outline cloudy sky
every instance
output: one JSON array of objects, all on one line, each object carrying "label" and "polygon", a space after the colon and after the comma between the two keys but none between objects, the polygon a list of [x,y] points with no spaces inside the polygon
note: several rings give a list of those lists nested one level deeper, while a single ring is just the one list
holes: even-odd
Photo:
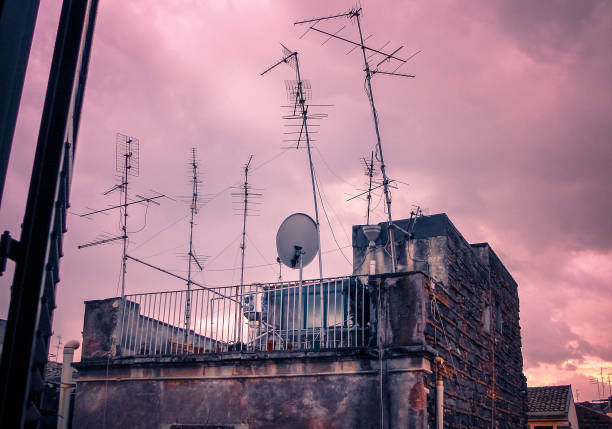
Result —
[{"label": "cloudy sky", "polygon": [[[571,383],[580,400],[594,399],[598,393],[587,377],[612,372],[612,196],[609,188],[612,177],[612,3],[601,1],[460,1],[364,1],[363,27],[371,46],[403,47],[404,56],[422,50],[402,71],[416,74],[415,80],[377,75],[373,82],[389,176],[406,183],[393,192],[394,218],[406,218],[417,204],[430,214],[446,212],[469,242],[490,242],[519,284],[525,370],[530,385]],[[161,192],[177,200],[163,199],[161,206],[135,207],[129,215],[130,254],[181,274],[187,266],[176,254],[187,250],[189,208],[175,197],[190,194],[188,163],[191,147],[197,150],[203,175],[202,192],[215,197],[198,214],[195,239],[196,251],[211,258],[197,280],[214,286],[238,282],[240,218],[232,215],[231,187],[241,183],[241,165],[253,154],[252,185],[264,190],[260,215],[248,219],[246,282],[277,280],[275,231],[286,216],[299,211],[313,214],[311,189],[305,150],[284,150],[282,106],[286,101],[284,81],[295,77],[285,65],[262,77],[260,73],[281,57],[280,41],[299,52],[303,77],[311,82],[314,103],[329,104],[314,143],[313,157],[330,223],[340,246],[350,261],[350,225],[364,223],[365,203],[345,200],[365,185],[360,158],[369,154],[376,140],[364,89],[363,63],[358,50],[347,56],[348,46],[311,32],[301,39],[302,29],[293,27],[294,20],[341,12],[353,6],[350,2],[175,0],[161,2],[105,0],[100,4],[78,144],[71,209],[53,330],[64,339],[80,338],[85,300],[112,297],[118,293],[121,247],[109,245],[77,250],[77,246],[105,234],[118,234],[118,213],[81,218],[77,214],[118,203],[118,194],[102,195],[116,183],[115,136],[118,131],[140,139],[140,175],[130,183],[134,195]],[[30,59],[0,217],[1,227],[19,235],[60,9],[59,0],[42,1]],[[128,267],[126,293],[184,288],[184,284],[132,262]],[[323,275],[347,275],[352,267],[341,254],[322,213]],[[12,264],[0,283],[0,317],[7,317]],[[358,29],[347,20],[321,26],[348,38],[356,39]],[[377,205],[374,220],[384,220],[383,204]],[[306,269],[306,277],[317,276],[315,263]],[[285,280],[296,274],[283,271]]]}]

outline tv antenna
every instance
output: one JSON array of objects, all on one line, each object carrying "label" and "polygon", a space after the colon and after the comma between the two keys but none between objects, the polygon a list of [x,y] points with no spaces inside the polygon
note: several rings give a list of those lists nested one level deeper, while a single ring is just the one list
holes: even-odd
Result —
[{"label": "tv antenna", "polygon": [[120,183],[107,190],[103,195],[107,195],[117,190],[120,190],[120,198],[121,204],[98,210],[94,210],[78,216],[84,217],[109,211],[119,209],[122,235],[113,237],[107,236],[97,240],[78,246],[78,249],[100,245],[122,240],[123,244],[121,279],[121,298],[125,298],[125,285],[127,262],[128,231],[127,227],[128,217],[128,206],[135,204],[147,203],[147,207],[150,203],[160,205],[156,200],[166,195],[160,194],[151,197],[147,197],[136,194],[137,199],[132,201],[128,201],[128,188],[130,176],[139,177],[139,139],[119,133],[116,133],[116,171],[121,174],[119,177]]},{"label": "tv antenna", "polygon": [[[251,206],[260,203],[249,200],[261,198],[263,194],[249,184],[248,179],[250,166],[254,155],[250,155],[248,161],[243,165],[244,177],[244,183],[238,187],[239,191],[232,193],[232,196],[238,200],[234,203],[240,204],[239,208],[234,208],[236,215],[241,215],[243,220],[242,225],[242,238],[240,246],[241,252],[241,264],[240,285],[236,287],[236,294],[239,298],[242,307],[243,304],[244,288],[244,269],[245,259],[246,237],[246,220],[248,216],[256,216],[259,211]],[[239,328],[238,338],[242,337],[242,325],[238,323],[238,312],[236,312],[235,317],[234,329]]]},{"label": "tv antenna", "polygon": [[[361,47],[365,69],[365,87],[372,112],[377,141],[376,146],[376,158],[379,162],[383,180],[383,187],[387,209],[389,229],[389,237],[393,272],[397,271],[397,264],[395,253],[391,205],[391,195],[389,189],[390,180],[387,176],[383,154],[379,126],[379,120],[374,101],[371,79],[374,75],[378,74],[410,78],[415,78],[413,74],[398,73],[398,70],[412,58],[420,52],[420,50],[405,59],[397,55],[403,46],[391,51],[383,51],[390,42],[386,42],[380,49],[371,48],[363,43],[372,36],[364,38],[360,21],[360,17],[362,13],[362,7],[357,7],[345,13],[294,22],[294,25],[308,25],[308,29],[301,37],[312,30],[327,36],[323,44],[332,39],[337,39],[353,46],[347,54]],[[359,43],[338,35],[344,27],[333,33],[315,27],[322,21],[334,20],[332,19],[345,18],[357,23],[359,35]],[[393,69],[383,71],[380,67],[384,64],[393,64]],[[373,70],[370,66],[369,60],[375,57],[378,61]]]},{"label": "tv antenna", "polygon": [[188,201],[190,213],[189,230],[189,246],[187,254],[179,254],[178,256],[186,260],[188,265],[186,282],[187,284],[187,292],[185,302],[185,336],[187,336],[189,331],[191,316],[191,288],[193,283],[192,276],[192,271],[195,265],[200,271],[204,270],[202,266],[208,258],[207,256],[200,256],[194,249],[193,240],[194,220],[200,209],[208,200],[201,197],[199,193],[199,186],[202,182],[198,176],[198,170],[199,166],[195,147],[191,149],[191,158],[189,162],[190,181],[192,192],[191,196],[180,198]]},{"label": "tv antenna", "polygon": [[[367,204],[366,225],[370,225],[370,214],[372,210],[371,207],[372,191],[373,191],[384,186],[383,182],[379,182],[374,180],[377,174],[374,163],[374,151],[372,151],[369,159],[362,157],[361,161],[364,168],[364,174],[368,179],[368,188],[362,192],[347,199],[347,202],[360,197],[366,195]],[[395,180],[389,180],[388,186],[391,188],[396,189]]]},{"label": "tv antenna", "polygon": [[[311,142],[308,119],[322,119],[327,115],[308,112],[310,105],[305,102],[312,97],[310,83],[302,80],[299,67],[298,52],[289,50],[287,47],[281,44],[283,53],[283,57],[259,75],[263,75],[272,70],[282,63],[289,65],[296,73],[296,81],[286,81],[286,88],[289,100],[293,103],[293,106],[288,106],[294,110],[289,115],[283,116],[284,119],[293,120],[297,120],[299,124],[291,124],[300,128],[299,131],[287,133],[289,134],[298,134],[297,139],[289,139],[285,141],[291,141],[296,143],[295,148],[298,149],[301,142],[305,139],[310,171],[314,203],[315,219],[317,242],[319,269],[319,278],[323,278],[322,271],[322,262],[320,234],[320,226],[315,182],[313,165],[311,153]],[[319,107],[324,105],[314,105],[311,107]]]},{"label": "tv antenna", "polygon": [[369,162],[364,156],[362,159],[362,163],[365,168],[365,174],[369,179],[368,189],[367,194],[367,206],[366,225],[369,225],[371,202],[371,198],[373,178],[375,176],[374,161],[374,153],[372,150],[371,155]]}]

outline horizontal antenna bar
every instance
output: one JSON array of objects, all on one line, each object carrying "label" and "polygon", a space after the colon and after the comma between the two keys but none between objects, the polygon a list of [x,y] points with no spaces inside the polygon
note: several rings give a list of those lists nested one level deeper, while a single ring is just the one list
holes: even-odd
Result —
[{"label": "horizontal antenna bar", "polygon": [[289,58],[293,57],[292,56],[296,55],[296,52],[292,52],[291,54],[283,58],[260,74],[261,75],[263,75],[276,67],[282,63],[287,63]]},{"label": "horizontal antenna bar", "polygon": [[375,70],[373,72],[372,70],[372,75],[376,74],[380,74],[387,75],[403,77],[413,78],[416,76],[412,74],[393,73],[391,72],[386,72]]},{"label": "horizontal antenna bar", "polygon": [[350,40],[333,34],[313,27],[311,29],[334,38],[341,40],[346,42],[360,47],[363,46],[363,48],[369,51],[377,53],[382,55],[396,60],[405,63],[407,60],[388,54],[382,51],[380,51]]},{"label": "horizontal antenna bar", "polygon": [[104,212],[118,208],[123,207],[134,204],[140,203],[146,201],[151,201],[160,198],[164,197],[166,195],[160,195],[155,197],[147,198],[143,198],[143,199],[115,206],[104,209],[98,210],[83,214],[79,215],[81,217],[89,216],[90,215],[99,213]]},{"label": "horizontal antenna bar", "polygon": [[127,238],[127,236],[119,236],[115,237],[101,240],[94,242],[89,243],[82,245],[77,246],[78,249],[80,249],[97,245],[99,245],[118,240]]},{"label": "horizontal antenna bar", "polygon": [[318,18],[294,22],[294,25],[306,24],[307,23],[314,22],[318,22],[324,20],[332,19],[342,17],[348,16],[352,16],[359,12],[362,9],[360,9],[356,11],[351,10],[350,12],[336,15]]}]

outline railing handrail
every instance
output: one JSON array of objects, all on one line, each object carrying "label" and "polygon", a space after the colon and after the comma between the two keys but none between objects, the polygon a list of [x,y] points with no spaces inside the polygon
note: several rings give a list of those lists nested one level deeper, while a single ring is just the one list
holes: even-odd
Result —
[{"label": "railing handrail", "polygon": [[[229,286],[212,286],[208,285],[204,288],[200,289],[204,291],[209,290],[227,289],[254,286],[262,286],[273,285],[294,287],[299,286],[299,280],[282,282],[253,282],[242,285],[238,284]],[[359,278],[368,277],[364,275],[347,275],[343,276],[326,277],[321,279],[317,278],[302,280],[302,285],[309,285],[321,283],[325,283],[327,281],[333,281],[341,279]],[[193,291],[198,290],[198,289],[174,289],[176,290],[146,292],[129,294],[124,295],[126,299],[129,297],[147,295]],[[228,298],[231,296],[223,296]]]},{"label": "railing handrail", "polygon": [[351,275],[308,280],[300,282],[255,283],[215,288],[149,292],[128,295],[122,300],[120,340],[121,354],[150,355],[219,353],[230,351],[334,349],[367,345],[374,333],[370,329],[370,294],[368,284],[361,281],[362,276]]}]

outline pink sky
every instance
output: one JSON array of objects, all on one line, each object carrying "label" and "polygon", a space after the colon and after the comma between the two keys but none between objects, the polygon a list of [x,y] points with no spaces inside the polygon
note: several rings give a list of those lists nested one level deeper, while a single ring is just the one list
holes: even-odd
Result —
[{"label": "pink sky", "polygon": [[[423,50],[403,71],[417,74],[415,80],[377,76],[373,82],[389,176],[410,184],[393,192],[394,218],[407,218],[416,204],[431,214],[445,211],[469,242],[489,241],[519,284],[525,370],[530,385],[571,383],[582,401],[595,398],[597,391],[587,378],[612,371],[612,230],[610,226],[612,162],[612,4],[601,1],[505,1],[487,2],[364,2],[363,25],[372,45],[404,46],[403,53]],[[259,73],[281,57],[279,41],[300,52],[303,77],[311,81],[314,103],[334,104],[320,128],[313,154],[333,229],[341,246],[350,246],[350,225],[364,223],[365,204],[344,199],[365,183],[359,159],[372,151],[375,140],[369,107],[363,88],[363,65],[358,50],[347,56],[347,46],[312,33],[300,40],[301,29],[294,28],[292,21],[348,10],[351,2],[256,1],[169,1],[159,2],[106,0],[100,4],[81,125],[71,199],[73,214],[116,204],[118,196],[101,195],[115,183],[115,135],[118,131],[141,139],[140,176],[132,181],[133,193],[147,193],[151,189],[173,196],[190,194],[187,160],[193,146],[198,150],[204,176],[203,193],[221,193],[200,212],[195,241],[198,253],[216,257],[196,280],[215,286],[238,283],[240,218],[233,216],[229,187],[240,182],[242,164],[254,154],[253,186],[265,189],[261,216],[248,219],[247,267],[275,262],[275,232],[284,218],[295,211],[314,212],[305,151],[282,151],[284,80],[294,78],[291,69],[282,66],[262,78]],[[76,245],[94,240],[100,232],[118,233],[118,214],[86,219],[70,216],[53,330],[65,340],[81,337],[84,301],[117,295],[121,249],[117,244],[77,250]],[[0,225],[19,237],[61,1],[41,1],[0,217]],[[187,205],[167,200],[147,212],[145,229],[130,236],[130,254],[171,270],[187,269],[174,253],[187,250]],[[184,284],[132,263],[128,266],[127,293],[181,289]],[[352,268],[339,253],[321,213],[324,276],[349,274]],[[277,265],[248,268],[246,282],[277,280]],[[0,318],[7,316],[11,265],[0,281]],[[139,230],[145,222],[144,207],[130,210],[130,229]],[[335,30],[346,24],[341,36],[356,39],[356,27],[339,20],[326,27]],[[316,263],[306,268],[306,277],[317,276]],[[381,203],[373,219],[384,220]],[[284,269],[285,280],[296,275]]]}]

